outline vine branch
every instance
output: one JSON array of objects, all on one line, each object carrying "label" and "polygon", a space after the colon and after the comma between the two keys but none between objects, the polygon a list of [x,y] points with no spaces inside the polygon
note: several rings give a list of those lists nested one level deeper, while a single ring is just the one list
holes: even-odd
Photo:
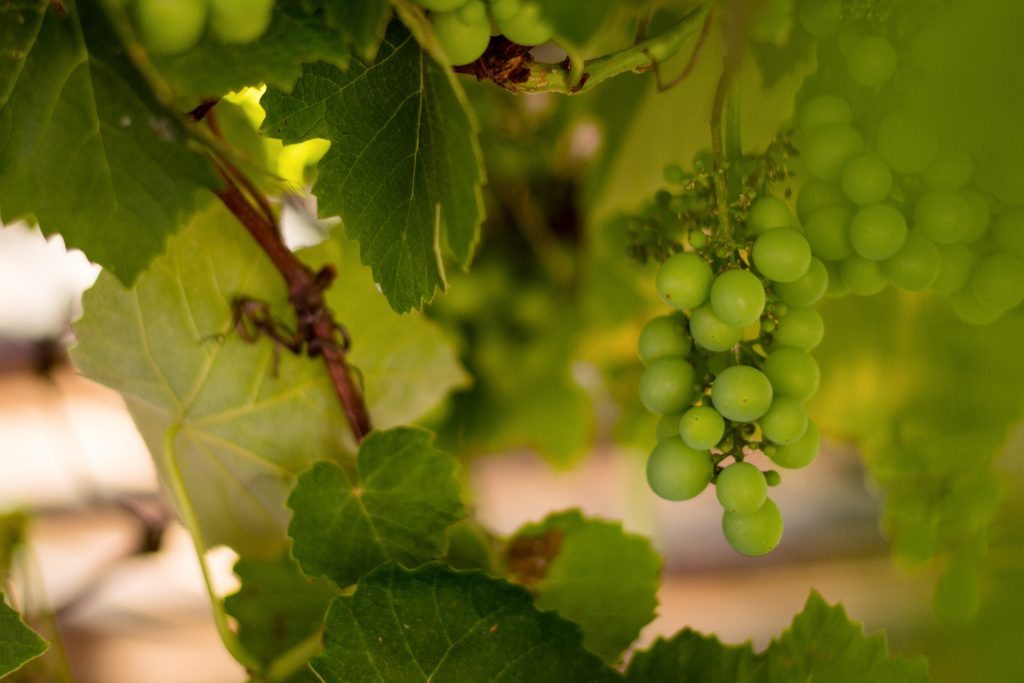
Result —
[{"label": "vine branch", "polygon": [[726,171],[728,164],[723,133],[723,117],[726,101],[731,84],[732,69],[730,61],[727,56],[724,61],[722,74],[719,79],[715,90],[710,121],[713,168],[712,179],[721,234],[727,239],[732,237]]}]

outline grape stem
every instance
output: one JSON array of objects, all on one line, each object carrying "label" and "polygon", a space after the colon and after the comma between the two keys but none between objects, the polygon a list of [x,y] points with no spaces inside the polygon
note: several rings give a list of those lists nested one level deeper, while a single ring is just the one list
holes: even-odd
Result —
[{"label": "grape stem", "polygon": [[728,161],[723,133],[723,122],[726,103],[732,80],[732,62],[727,52],[723,60],[723,69],[715,90],[710,121],[713,170],[712,179],[716,203],[716,211],[718,215],[718,232],[722,239],[728,240],[732,238],[727,177]]}]

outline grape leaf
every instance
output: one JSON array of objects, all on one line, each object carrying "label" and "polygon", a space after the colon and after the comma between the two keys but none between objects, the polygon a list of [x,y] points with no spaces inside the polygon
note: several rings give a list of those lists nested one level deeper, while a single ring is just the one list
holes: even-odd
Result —
[{"label": "grape leaf", "polygon": [[[206,546],[226,543],[244,556],[275,557],[282,548],[289,513],[284,504],[296,476],[318,459],[336,458],[351,449],[348,429],[322,362],[279,350],[268,338],[250,345],[231,332],[231,304],[238,294],[269,302],[277,319],[294,321],[282,279],[245,231],[224,208],[213,206],[169,242],[167,254],[157,259],[132,290],[126,289],[105,272],[84,298],[85,316],[75,325],[80,343],[71,356],[84,374],[121,392],[164,477],[176,462],[191,500],[175,500],[195,510]],[[341,271],[327,300],[344,297],[349,311],[365,305],[378,316],[373,320],[338,318],[353,338],[352,360],[361,368],[372,418],[381,425],[420,416],[464,377],[438,328],[418,315],[400,316],[385,308],[365,269],[350,263]],[[172,453],[162,453],[167,429],[176,428]],[[420,376],[411,370],[425,359],[439,364]],[[407,395],[394,408],[386,403],[397,391],[396,382]],[[410,369],[391,377],[390,368]],[[364,325],[369,339],[363,344]]]},{"label": "grape leaf", "polygon": [[436,288],[446,286],[441,242],[448,246],[459,265],[467,266],[479,236],[483,210],[480,189],[483,173],[476,143],[475,123],[466,107],[464,95],[451,73],[432,60],[401,25],[393,22],[374,65],[354,61],[346,73],[323,62],[306,66],[290,95],[271,87],[261,101],[268,114],[262,130],[291,144],[316,136],[330,140],[331,147],[320,163],[314,190],[322,215],[341,215],[347,236],[359,240],[363,262],[370,266],[392,308],[403,313],[431,298]]},{"label": "grape leaf", "polygon": [[323,654],[313,659],[313,668],[326,683],[346,682],[405,683],[430,681],[434,683],[485,683],[493,681],[529,681],[533,683],[600,682],[621,680],[619,675],[582,647],[579,629],[551,612],[538,612],[525,589],[477,572],[458,572],[434,563],[412,571],[388,564],[362,579],[353,595],[335,599],[327,615]]},{"label": "grape leaf", "polygon": [[348,586],[379,565],[393,560],[413,567],[444,552],[446,527],[464,516],[454,458],[432,447],[430,433],[409,427],[373,432],[359,446],[356,478],[337,465],[329,462],[318,463],[300,476],[287,504],[294,512],[288,531],[294,542],[292,552],[306,574],[326,575],[341,586]]},{"label": "grape leaf", "polygon": [[24,65],[27,56],[38,35],[46,9],[49,4],[48,0],[10,0],[0,7],[0,45],[6,46],[0,54],[0,108],[4,105],[13,88]]},{"label": "grape leaf", "polygon": [[626,683],[673,683],[677,681],[699,681],[703,683],[747,683],[755,680],[755,671],[759,660],[749,643],[737,646],[724,645],[715,636],[705,636],[689,629],[683,629],[669,640],[659,638],[648,650],[637,652],[631,660],[625,676]]},{"label": "grape leaf", "polygon": [[22,621],[21,616],[5,603],[4,594],[0,591],[0,678],[18,669],[27,662],[37,657],[47,650],[48,644]]},{"label": "grape leaf", "polygon": [[61,232],[67,245],[82,249],[90,259],[103,265],[124,282],[131,282],[163,248],[166,239],[195,208],[197,191],[216,184],[206,161],[183,144],[184,133],[175,121],[145,96],[149,89],[127,61],[101,11],[93,3],[73,3],[63,18],[55,11],[47,11],[8,100],[0,111],[0,211],[5,222],[34,215],[45,233]]},{"label": "grape leaf", "polygon": [[366,62],[373,62],[384,35],[386,26],[391,13],[391,5],[385,0],[360,0],[356,2],[349,0],[315,0],[315,6],[321,7],[326,11],[329,23],[339,29],[346,42],[351,43],[359,57]]},{"label": "grape leaf", "polygon": [[[583,629],[585,646],[611,663],[616,661],[641,630],[655,615],[661,560],[646,538],[625,533],[619,524],[583,517],[578,510],[549,515],[541,523],[527,525],[515,533],[507,548],[507,563],[514,577],[531,588],[539,608],[556,610],[564,617],[578,623]],[[536,554],[529,552],[537,540],[550,539],[551,544],[541,544],[554,552]]]}]

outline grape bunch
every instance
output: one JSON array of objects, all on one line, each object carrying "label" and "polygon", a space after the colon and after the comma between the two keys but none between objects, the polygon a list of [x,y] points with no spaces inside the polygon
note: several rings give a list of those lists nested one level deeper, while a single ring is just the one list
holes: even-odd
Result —
[{"label": "grape bunch", "polygon": [[807,240],[796,228],[786,203],[767,195],[750,204],[742,236],[736,239],[699,230],[688,233],[688,248],[666,258],[659,268],[655,285],[662,300],[675,310],[652,319],[642,328],[638,342],[639,359],[647,366],[641,379],[641,401],[648,410],[662,415],[657,428],[658,442],[647,460],[647,479],[654,493],[677,502],[695,497],[711,483],[724,510],[722,526],[725,539],[740,553],[759,556],[772,550],[781,538],[784,522],[767,490],[781,481],[777,470],[762,471],[747,458],[760,451],[779,467],[796,469],[810,464],[820,449],[820,434],[802,406],[819,388],[819,367],[810,352],[823,339],[823,319],[811,306],[825,294],[829,279],[823,262],[813,256]]},{"label": "grape bunch", "polygon": [[486,50],[492,34],[492,24],[511,42],[526,46],[535,46],[546,42],[552,38],[553,30],[542,16],[539,5],[524,0],[490,0],[486,3],[482,0],[416,0],[419,4],[430,12],[429,16],[439,42],[453,65],[465,65],[477,60]]},{"label": "grape bunch", "polygon": [[242,44],[251,42],[262,36],[269,26],[274,8],[274,0],[128,0],[127,7],[141,41],[150,52],[157,55],[174,55],[185,51],[197,44],[208,25],[214,37],[221,42],[231,44]]}]

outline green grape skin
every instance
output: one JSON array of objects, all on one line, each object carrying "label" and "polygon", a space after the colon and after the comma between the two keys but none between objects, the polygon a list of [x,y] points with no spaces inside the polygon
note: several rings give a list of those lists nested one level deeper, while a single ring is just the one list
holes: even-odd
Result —
[{"label": "green grape skin", "polygon": [[470,0],[415,0],[416,3],[433,12],[453,12],[459,9],[466,4]]},{"label": "green grape skin", "polygon": [[940,261],[940,268],[936,279],[931,286],[934,290],[947,294],[951,294],[963,288],[967,283],[976,258],[969,247],[962,244],[953,245],[939,245]]},{"label": "green grape skin", "polygon": [[764,503],[767,497],[767,482],[762,472],[755,466],[746,462],[736,462],[724,468],[718,475],[715,482],[717,498],[726,511],[747,514],[757,511]]},{"label": "green grape skin", "polygon": [[860,132],[847,125],[840,124],[827,126],[818,130],[810,136],[803,150],[803,157],[807,170],[814,178],[824,181],[837,181],[846,162],[861,152],[864,146],[864,140]]},{"label": "green grape skin", "polygon": [[710,305],[716,316],[724,322],[737,327],[743,327],[758,321],[764,309],[766,297],[764,288],[757,276],[747,270],[733,269],[721,273],[716,277],[711,287],[710,298]]},{"label": "green grape skin", "polygon": [[820,370],[817,363],[811,354],[801,349],[790,347],[779,347],[771,352],[765,359],[762,366],[763,375],[770,381],[773,396],[786,397],[801,401],[807,400],[816,393],[820,382]]},{"label": "green grape skin", "polygon": [[759,422],[765,438],[775,444],[786,445],[794,443],[802,437],[807,428],[808,418],[805,410],[800,402],[794,399],[783,396],[777,396],[766,413],[762,416]]},{"label": "green grape skin", "polygon": [[721,441],[725,431],[725,422],[721,415],[712,406],[695,406],[686,411],[677,423],[677,433],[689,447],[698,450],[707,450],[714,447]]},{"label": "green grape skin", "polygon": [[822,38],[830,36],[839,30],[842,20],[842,0],[801,0],[798,17],[801,25],[807,33],[816,38]]},{"label": "green grape skin", "polygon": [[786,228],[792,226],[792,217],[788,206],[780,199],[770,196],[764,196],[757,199],[752,203],[748,215],[746,224],[749,231],[753,234],[757,235],[776,228]]},{"label": "green grape skin", "polygon": [[693,397],[694,369],[688,362],[680,358],[662,358],[651,363],[646,369],[641,377],[640,390],[641,403],[651,412],[665,414],[680,412],[688,406]]},{"label": "green grape skin", "polygon": [[895,172],[905,174],[910,174],[922,171],[932,162],[936,155],[938,147],[938,136],[932,123],[927,119],[907,110],[897,110],[888,115],[879,125],[877,136],[877,148],[882,157]]},{"label": "green grape skin", "polygon": [[888,196],[892,187],[893,177],[889,166],[877,156],[866,154],[851,159],[844,167],[841,176],[841,186],[846,197],[851,201],[859,205],[870,204],[880,202]]},{"label": "green grape skin", "polygon": [[931,191],[924,194],[916,203],[914,209],[914,220],[916,228],[933,241],[939,244],[951,244],[962,239],[966,233],[972,219],[972,209],[967,200],[956,192]]},{"label": "green grape skin", "polygon": [[987,325],[999,319],[1004,314],[1002,310],[978,302],[972,292],[971,287],[967,286],[950,296],[949,301],[951,307],[956,316],[964,322],[973,325]]},{"label": "green grape skin", "polygon": [[641,360],[645,365],[659,359],[669,357],[686,357],[692,349],[692,343],[687,328],[685,316],[678,312],[656,317],[647,322],[641,331],[638,341],[638,351]]},{"label": "green grape skin", "polygon": [[656,431],[656,438],[659,443],[666,439],[679,436],[679,426],[683,413],[670,413],[661,416],[657,422]]},{"label": "green grape skin", "polygon": [[705,350],[718,352],[730,349],[740,341],[743,332],[741,328],[724,323],[714,312],[708,304],[693,311],[690,317],[690,330],[694,343]]},{"label": "green grape skin", "polygon": [[961,192],[961,196],[967,201],[971,208],[971,218],[966,231],[960,241],[965,244],[973,243],[982,237],[988,232],[990,225],[991,211],[987,200],[978,192],[969,189]]},{"label": "green grape skin", "polygon": [[661,498],[672,501],[680,501],[694,498],[704,490],[710,481],[714,470],[713,462],[709,452],[690,448],[677,435],[666,439],[657,444],[648,458],[646,466],[647,481],[653,492]]},{"label": "green grape skin", "polygon": [[208,10],[207,0],[138,0],[134,8],[135,25],[139,33],[139,39],[148,51],[156,55],[173,55],[181,53],[197,44],[204,31]]},{"label": "green grape skin", "polygon": [[850,48],[846,56],[847,69],[852,79],[860,85],[869,88],[876,88],[880,87],[889,81],[895,73],[898,59],[895,48],[886,39],[876,36],[866,36],[857,40]]},{"label": "green grape skin", "polygon": [[264,34],[270,25],[274,6],[274,0],[208,0],[210,8],[209,24],[212,32],[221,42],[231,44],[246,44],[254,41]]},{"label": "green grape skin", "polygon": [[834,183],[830,183],[810,178],[802,184],[798,193],[796,203],[796,210],[798,219],[806,223],[811,216],[826,208],[846,205],[847,199],[839,186]]},{"label": "green grape skin", "polygon": [[997,244],[1010,254],[1019,258],[1024,258],[1024,209],[1011,209],[999,215],[992,227],[992,237]]},{"label": "green grape skin", "polygon": [[782,516],[777,506],[770,498],[766,498],[761,507],[752,513],[724,512],[722,524],[723,534],[732,548],[742,554],[749,556],[758,556],[766,554],[775,548],[781,539],[783,528]]},{"label": "green grape skin", "polygon": [[[521,4],[520,0],[489,0],[490,15],[494,17],[496,22],[508,21],[518,14],[521,8]],[[442,2],[465,2],[465,0],[436,0]]]},{"label": "green grape skin", "polygon": [[688,243],[695,249],[701,249],[705,247],[708,241],[707,236],[700,229],[694,229],[689,232],[687,236]]},{"label": "green grape skin", "polygon": [[540,6],[531,2],[522,4],[519,12],[506,20],[499,20],[495,17],[498,28],[507,39],[514,43],[525,46],[536,46],[547,42],[552,38],[553,29],[543,16]]},{"label": "green grape skin", "polygon": [[852,108],[846,100],[836,95],[827,94],[816,97],[808,101],[802,106],[799,116],[799,129],[804,136],[810,136],[826,127],[851,124],[853,120],[853,113]]},{"label": "green grape skin", "polygon": [[656,287],[660,297],[667,304],[678,309],[690,309],[700,307],[708,298],[714,276],[708,263],[699,255],[687,252],[681,252],[672,256],[661,264],[656,277]]},{"label": "green grape skin", "polygon": [[755,267],[768,279],[777,282],[793,282],[805,274],[810,266],[812,255],[810,246],[804,236],[795,230],[788,228],[779,228],[763,234],[757,238],[752,249],[752,257]]},{"label": "green grape skin", "polygon": [[923,180],[928,187],[938,190],[955,191],[962,189],[969,182],[973,169],[970,157],[964,150],[948,148],[938,151],[938,157],[923,171]]},{"label": "green grape skin", "polygon": [[451,12],[432,12],[430,16],[438,41],[452,65],[458,66],[474,62],[485,52],[490,40],[490,25],[485,16],[483,21],[468,24],[463,18],[467,6],[474,6],[481,3],[477,0],[469,0],[466,6]]},{"label": "green grape skin", "polygon": [[819,429],[813,420],[808,419],[807,426],[803,435],[792,444],[776,446],[772,452],[768,454],[770,459],[778,466],[789,469],[799,469],[807,466],[816,458],[820,450],[821,438]]},{"label": "green grape skin", "polygon": [[835,206],[825,207],[811,215],[804,225],[805,238],[810,245],[812,253],[819,258],[827,260],[840,260],[850,255],[853,250],[849,236],[849,224],[853,214],[847,206]]},{"label": "green grape skin", "polygon": [[916,230],[910,230],[903,246],[896,254],[880,263],[882,273],[899,289],[912,292],[922,291],[931,287],[939,276],[942,260],[940,251],[935,244]]},{"label": "green grape skin", "polygon": [[803,307],[812,305],[822,298],[828,286],[828,273],[823,262],[816,258],[812,258],[810,266],[805,274],[792,283],[775,283],[772,288],[782,301],[790,306]]},{"label": "green grape skin", "polygon": [[843,282],[850,291],[860,296],[870,296],[876,294],[885,288],[887,281],[879,263],[875,261],[870,261],[858,255],[854,254],[843,260],[839,265],[840,274]]},{"label": "green grape skin", "polygon": [[711,386],[711,397],[713,406],[722,416],[735,422],[751,422],[761,417],[770,407],[773,396],[773,389],[769,379],[764,373],[750,366],[739,365],[727,368],[717,375]]},{"label": "green grape skin", "polygon": [[1015,307],[1024,299],[1024,260],[1003,252],[997,252],[985,256],[975,265],[969,280],[971,292],[977,302],[985,307],[1002,311]]},{"label": "green grape skin", "polygon": [[775,470],[766,470],[763,474],[767,484],[769,487],[778,486],[781,482],[781,477],[780,473]]},{"label": "green grape skin", "polygon": [[818,346],[824,337],[824,322],[820,314],[812,308],[804,307],[790,307],[785,315],[779,317],[778,323],[773,335],[774,342],[782,346],[790,346],[810,351]]},{"label": "green grape skin", "polygon": [[854,215],[850,224],[850,240],[855,252],[866,259],[880,261],[893,256],[904,244],[908,228],[905,219],[898,209],[888,204],[878,203],[861,207]]}]

